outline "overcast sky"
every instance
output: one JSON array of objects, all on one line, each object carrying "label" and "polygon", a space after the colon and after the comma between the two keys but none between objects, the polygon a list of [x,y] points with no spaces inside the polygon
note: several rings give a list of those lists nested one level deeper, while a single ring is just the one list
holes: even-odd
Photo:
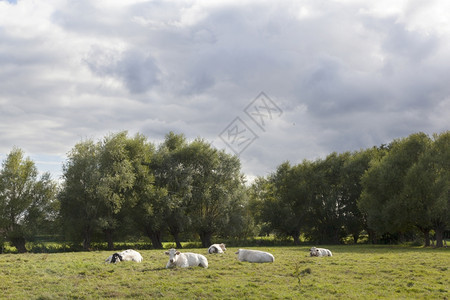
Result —
[{"label": "overcast sky", "polygon": [[450,1],[383,1],[347,0],[325,1],[201,1],[45,0],[0,0],[0,161],[16,146],[33,159],[41,172],[49,171],[58,179],[67,153],[77,143],[88,138],[98,140],[110,133],[127,130],[131,136],[139,132],[158,145],[168,132],[182,133],[190,140],[201,137],[211,142],[216,148],[239,154],[243,171],[250,179],[272,173],[279,164],[287,160],[294,164],[323,157],[332,152],[352,151],[380,145],[416,132],[439,133],[450,129]]}]

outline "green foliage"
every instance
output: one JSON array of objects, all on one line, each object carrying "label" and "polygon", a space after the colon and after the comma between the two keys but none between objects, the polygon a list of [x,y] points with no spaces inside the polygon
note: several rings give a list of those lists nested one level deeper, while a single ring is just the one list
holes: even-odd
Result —
[{"label": "green foliage", "polygon": [[404,139],[396,140],[392,143],[388,154],[382,158],[379,162],[373,164],[363,178],[363,184],[365,188],[360,205],[363,210],[367,213],[369,226],[380,233],[394,233],[407,230],[410,223],[408,215],[404,213],[408,204],[402,196],[402,191],[404,187],[405,176],[412,165],[417,162],[420,156],[424,153],[430,142],[429,138],[423,133],[412,135]]},{"label": "green foliage", "polygon": [[312,190],[308,187],[307,179],[311,173],[311,165],[305,162],[295,167],[291,167],[289,163],[287,162],[279,166],[276,172],[266,180],[261,178],[256,181],[252,190],[253,195],[252,202],[254,210],[259,210],[257,217],[260,222],[267,222],[271,228],[279,234],[293,237],[295,244],[299,243],[300,232],[306,221],[309,205],[312,195],[310,194]]},{"label": "green foliage", "polygon": [[436,232],[437,246],[442,247],[443,232],[450,227],[450,131],[439,135],[434,135],[434,141],[414,165],[409,169],[405,179],[405,187],[402,196],[408,204],[408,208],[407,212],[417,227],[427,234],[432,227]]},{"label": "green foliage", "polygon": [[[310,228],[309,232],[313,239],[320,243],[339,243],[342,237],[346,235],[344,231],[345,209],[349,208],[348,203],[350,199],[345,193],[342,180],[345,174],[343,174],[343,167],[350,157],[350,153],[336,154],[338,153],[332,153],[323,160],[317,160],[314,165],[314,181],[310,183],[314,190],[311,202]],[[355,198],[350,200],[356,201]]]},{"label": "green foliage", "polygon": [[288,161],[280,165],[274,173],[264,178],[258,178],[248,191],[250,204],[257,224],[264,234],[274,232],[282,236],[292,236],[295,242],[301,233],[305,233],[311,241],[318,243],[340,243],[349,235],[353,236],[354,244],[358,241],[360,233],[363,229],[368,233],[370,242],[385,240],[392,241],[408,237],[414,239],[414,234],[418,229],[424,236],[425,246],[429,245],[429,231],[435,229],[438,246],[442,246],[442,239],[449,226],[450,153],[450,140],[448,131],[434,137],[434,141],[423,133],[413,134],[406,138],[395,140],[389,145],[354,152],[332,153],[325,158],[312,161],[305,161],[292,167]]},{"label": "green foliage", "polygon": [[367,150],[354,153],[346,153],[340,154],[332,153],[323,160],[305,161],[293,167],[287,162],[280,165],[275,173],[267,178],[258,178],[250,189],[250,202],[255,214],[256,219],[260,224],[264,224],[282,236],[292,236],[295,244],[299,244],[299,237],[302,232],[307,234],[311,240],[321,243],[339,243],[347,234],[352,234],[356,243],[364,224],[364,219],[357,206],[357,201],[361,192],[360,176],[368,169],[372,154],[372,150]]},{"label": "green foliage", "polygon": [[[64,234],[66,240],[73,245],[83,244],[85,250],[94,249],[106,241],[108,249],[115,249],[114,240],[138,241],[144,237],[150,239],[153,248],[163,248],[164,241],[174,241],[176,247],[181,248],[183,239],[194,243],[200,239],[202,246],[207,247],[215,240],[241,240],[258,235],[276,234],[280,238],[299,244],[302,239],[319,244],[328,243],[347,243],[350,235],[357,244],[363,229],[368,236],[369,241],[398,241],[403,238],[418,241],[416,232],[422,232],[425,245],[429,245],[430,232],[436,233],[437,246],[442,246],[443,238],[450,226],[450,135],[448,131],[430,138],[421,132],[382,146],[354,152],[332,153],[324,158],[292,165],[288,162],[282,163],[272,175],[258,178],[250,187],[245,187],[239,159],[213,147],[201,138],[188,142],[182,134],[168,133],[163,143],[156,147],[140,134],[131,137],[124,131],[109,135],[97,142],[86,140],[75,145],[63,166],[63,181],[56,201],[57,184],[45,173],[39,180],[33,161],[23,158],[22,150],[14,149],[3,163],[0,176],[0,246],[9,241],[22,251],[26,251],[25,243],[39,233]],[[46,248],[36,245],[33,251]]]},{"label": "green foliage", "polygon": [[97,225],[96,223],[100,215],[100,204],[97,192],[97,188],[101,177],[98,166],[99,148],[92,140],[88,140],[76,144],[73,149],[69,152],[67,160],[63,167],[63,175],[64,181],[61,192],[58,197],[60,202],[60,214],[64,231],[68,238],[74,241],[83,241],[84,249],[89,249],[91,241]]},{"label": "green foliage", "polygon": [[443,231],[449,228],[449,203],[450,199],[449,194],[450,182],[449,177],[450,155],[450,146],[449,131],[437,136],[433,141],[424,133],[413,134],[406,138],[397,140],[390,144],[388,153],[379,160],[374,160],[370,168],[362,178],[364,189],[359,204],[361,209],[366,213],[369,227],[375,230],[378,234],[401,235],[416,228],[424,234],[425,245],[429,245],[429,231],[433,228],[437,234],[438,246],[442,246]]},{"label": "green foliage", "polygon": [[344,205],[343,214],[345,232],[353,236],[353,241],[356,245],[360,237],[360,234],[363,229],[367,230],[366,218],[357,205],[363,189],[361,182],[362,175],[369,169],[371,160],[380,152],[375,148],[370,149],[362,150],[351,154],[343,164],[340,175],[340,181],[342,186],[343,204]]},{"label": "green foliage", "polygon": [[[159,190],[165,192],[161,197],[162,202],[160,205],[161,211],[157,211],[153,219],[159,219],[159,226],[154,226],[155,229],[153,235],[158,234],[161,236],[166,227],[175,240],[178,248],[181,248],[180,234],[188,230],[190,225],[190,217],[187,213],[187,204],[192,195],[192,175],[182,154],[185,149],[188,145],[184,136],[170,132],[166,137],[164,143],[162,143],[155,154],[153,161],[152,168],[155,178],[155,185]],[[162,242],[159,238],[159,248],[162,248]]]},{"label": "green foliage", "polygon": [[243,179],[240,173],[240,162],[238,158],[217,150],[208,143],[200,139],[196,139],[185,148],[181,154],[192,179],[192,189],[191,196],[186,203],[187,213],[190,216],[193,230],[198,233],[204,247],[210,246],[212,235],[218,233],[228,225],[228,221],[232,213],[236,212],[231,206],[240,205],[238,201],[244,199]]},{"label": "green foliage", "polygon": [[43,174],[38,180],[38,173],[33,161],[28,158],[25,158],[22,150],[15,148],[9,154],[3,163],[0,172],[0,224],[1,244],[6,239],[13,243],[20,253],[26,251],[25,244],[26,240],[32,237],[45,227],[48,222],[54,221],[56,214],[56,207],[55,202],[57,188],[55,183],[51,179],[48,173]]},{"label": "green foliage", "polygon": [[338,298],[353,299],[444,299],[450,296],[450,280],[448,266],[450,262],[450,251],[446,249],[429,249],[397,246],[393,247],[379,246],[331,246],[334,257],[309,257],[308,247],[261,247],[251,248],[271,252],[275,257],[275,263],[255,264],[240,262],[236,260],[237,247],[231,247],[222,255],[207,255],[205,249],[189,249],[188,251],[205,254],[209,261],[209,268],[164,269],[168,257],[160,250],[141,250],[144,259],[142,263],[126,262],[115,264],[104,264],[105,258],[111,255],[111,251],[47,254],[5,254],[0,256],[0,277],[2,297],[9,299],[57,299],[84,298],[88,299],[119,298],[147,299],[152,298],[189,299],[203,298],[224,299],[330,299]]},{"label": "green foliage", "polygon": [[238,235],[248,228],[248,214],[246,215],[246,196],[238,158],[217,150],[208,143],[200,139],[187,143],[183,135],[168,134],[164,142],[156,150],[141,134],[129,139],[125,131],[108,136],[98,143],[88,141],[77,144],[69,155],[68,160],[64,167],[65,182],[59,198],[61,203],[61,216],[70,240],[76,242],[83,240],[84,248],[89,249],[94,238],[103,234],[107,241],[110,249],[114,249],[113,238],[144,235],[151,239],[154,248],[162,248],[163,234],[169,231],[173,236],[178,246],[181,242],[179,235],[186,232],[199,235],[204,245],[210,245],[212,234]]},{"label": "green foliage", "polygon": [[[127,213],[131,214],[138,201],[154,196],[152,184],[153,180],[148,167],[152,154],[153,148],[142,135],[137,135],[133,138],[129,138],[126,131],[106,136],[103,141],[96,143],[90,140],[78,143],[68,155],[68,159],[64,167],[64,185],[59,197],[61,204],[61,216],[69,239],[75,241],[83,240],[84,248],[89,249],[94,236],[100,233],[104,234],[110,249],[114,248],[113,239],[120,226],[127,222]],[[150,212],[150,205],[145,211]]]}]

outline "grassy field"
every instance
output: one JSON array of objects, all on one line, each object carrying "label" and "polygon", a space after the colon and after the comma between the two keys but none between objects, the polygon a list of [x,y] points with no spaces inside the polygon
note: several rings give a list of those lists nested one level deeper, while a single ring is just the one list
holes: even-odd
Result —
[{"label": "grassy field", "polygon": [[87,299],[110,298],[152,299],[157,298],[184,299],[208,298],[239,299],[306,299],[310,298],[331,299],[450,299],[450,249],[428,249],[417,247],[357,245],[358,246],[327,246],[333,253],[334,257],[309,257],[308,247],[268,247],[248,248],[268,251],[275,255],[275,263],[253,264],[236,261],[236,248],[230,248],[222,255],[207,255],[205,249],[185,249],[181,250],[205,254],[209,261],[209,268],[165,269],[168,257],[163,250],[144,250],[140,251],[144,258],[143,263],[125,262],[114,264],[104,264],[104,259],[110,255],[111,251],[44,254],[0,254],[0,299]]}]

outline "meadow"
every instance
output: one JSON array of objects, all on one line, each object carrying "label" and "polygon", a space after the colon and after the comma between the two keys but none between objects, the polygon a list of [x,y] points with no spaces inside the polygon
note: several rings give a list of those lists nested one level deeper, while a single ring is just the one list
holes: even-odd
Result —
[{"label": "meadow", "polygon": [[142,263],[126,262],[105,265],[104,261],[113,251],[106,251],[28,254],[0,254],[0,299],[97,299],[101,298],[140,299],[168,298],[173,299],[307,299],[311,298],[330,299],[450,299],[450,248],[438,249],[406,246],[343,245],[341,246],[324,246],[333,252],[334,257],[309,257],[309,246],[245,247],[271,252],[275,257],[275,263],[255,264],[237,261],[235,253],[238,247],[229,247],[224,254],[206,255],[206,249],[195,248],[181,250],[203,254],[209,259],[209,268],[164,269],[168,259],[163,250],[139,250],[145,259]]}]

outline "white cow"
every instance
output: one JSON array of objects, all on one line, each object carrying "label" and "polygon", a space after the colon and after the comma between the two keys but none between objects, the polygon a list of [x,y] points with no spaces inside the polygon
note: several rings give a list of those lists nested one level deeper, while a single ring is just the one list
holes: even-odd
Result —
[{"label": "white cow", "polygon": [[254,263],[259,263],[274,262],[274,257],[271,253],[255,250],[240,249],[234,254],[238,254],[238,260],[240,261],[244,261]]},{"label": "white cow", "polygon": [[165,252],[166,255],[169,255],[169,260],[165,268],[179,267],[184,268],[188,267],[201,266],[207,269],[208,265],[208,261],[206,257],[200,254],[192,253],[182,253],[173,248]]},{"label": "white cow", "polygon": [[208,252],[210,254],[217,253],[221,254],[225,252],[223,251],[226,251],[225,244],[223,243],[219,244],[214,244],[209,247]]},{"label": "white cow", "polygon": [[319,257],[324,256],[332,256],[332,252],[331,251],[327,249],[321,248],[312,247],[310,250],[310,256],[315,256]]},{"label": "white cow", "polygon": [[134,250],[130,249],[121,252],[115,253],[107,258],[105,261],[106,262],[110,263],[114,263],[122,261],[131,261],[140,262],[144,259],[143,258],[140,253]]}]

